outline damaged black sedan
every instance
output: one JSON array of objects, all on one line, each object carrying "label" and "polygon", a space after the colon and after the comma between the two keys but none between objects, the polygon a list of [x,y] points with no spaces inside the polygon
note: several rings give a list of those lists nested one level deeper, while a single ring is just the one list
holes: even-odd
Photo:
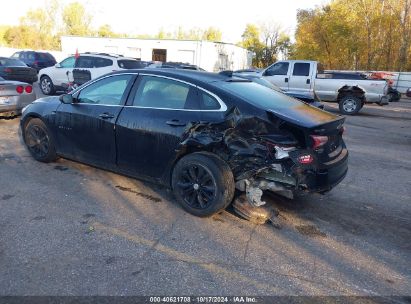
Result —
[{"label": "damaged black sedan", "polygon": [[329,191],[346,176],[348,165],[348,153],[342,137],[344,118],[313,107],[283,94],[242,78],[211,73],[174,70],[145,69],[111,73],[89,82],[71,93],[62,96],[39,99],[24,109],[21,124],[23,139],[33,157],[38,161],[49,162],[62,157],[82,162],[130,176],[160,183],[172,188],[176,198],[185,210],[197,216],[209,216],[227,207],[233,200],[235,189],[245,192],[249,203],[254,206],[260,206],[264,204],[261,198],[264,191],[272,191],[289,198],[298,192],[312,192],[323,193]]}]

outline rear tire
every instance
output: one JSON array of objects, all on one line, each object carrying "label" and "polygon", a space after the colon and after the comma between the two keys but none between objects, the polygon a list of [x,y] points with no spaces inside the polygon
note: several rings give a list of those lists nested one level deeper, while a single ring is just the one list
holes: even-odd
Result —
[{"label": "rear tire", "polygon": [[226,208],[232,201],[235,189],[234,178],[231,170],[227,164],[216,156],[210,153],[195,153],[185,156],[179,160],[174,169],[172,175],[172,189],[177,200],[186,211],[196,216],[203,217],[210,216]]},{"label": "rear tire", "polygon": [[51,95],[55,93],[55,90],[54,85],[51,79],[47,76],[42,76],[39,83],[42,93],[46,95]]},{"label": "rear tire", "polygon": [[37,118],[29,119],[24,128],[24,140],[27,147],[30,153],[36,161],[47,162],[51,162],[57,159],[54,141],[50,134],[50,133],[43,121]]},{"label": "rear tire", "polygon": [[339,103],[339,107],[340,113],[344,114],[345,115],[354,115],[359,112],[359,111],[362,107],[362,102],[360,98],[352,95],[345,95],[340,99]]}]

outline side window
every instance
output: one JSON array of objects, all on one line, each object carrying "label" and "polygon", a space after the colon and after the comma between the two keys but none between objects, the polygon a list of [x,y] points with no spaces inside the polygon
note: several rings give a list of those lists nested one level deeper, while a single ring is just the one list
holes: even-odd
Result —
[{"label": "side window", "polygon": [[113,61],[109,59],[96,57],[93,60],[93,67],[98,68],[104,67],[111,66],[113,65]]},{"label": "side window", "polygon": [[35,61],[36,60],[35,55],[35,53],[34,52],[30,52],[28,53],[27,54],[27,59],[31,61]]},{"label": "side window", "polygon": [[134,98],[133,105],[143,107],[174,109],[188,109],[193,107],[190,104],[190,100],[188,100],[190,89],[190,85],[177,81],[164,78],[147,76],[143,76],[138,89]]},{"label": "side window", "polygon": [[77,60],[75,64],[75,67],[78,68],[93,68],[94,66],[94,62],[93,64],[94,59],[93,57],[85,56],[80,56]]},{"label": "side window", "polygon": [[21,52],[19,56],[20,59],[25,60],[27,59],[27,56],[25,52]]},{"label": "side window", "polygon": [[201,90],[199,90],[200,104],[200,108],[203,110],[217,110],[221,108],[221,107],[218,101],[212,96],[205,92]]},{"label": "side window", "polygon": [[75,63],[75,58],[74,56],[72,57],[67,58],[61,62],[60,63],[61,68],[73,68]]},{"label": "side window", "polygon": [[133,75],[116,75],[99,80],[81,90],[77,98],[79,103],[95,104],[112,105],[120,105],[125,91]]},{"label": "side window", "polygon": [[293,76],[309,76],[310,68],[310,63],[294,63],[293,74]]},{"label": "side window", "polygon": [[273,65],[269,68],[268,68],[266,72],[268,76],[279,75],[287,75],[289,66],[289,63],[287,62],[280,62]]}]

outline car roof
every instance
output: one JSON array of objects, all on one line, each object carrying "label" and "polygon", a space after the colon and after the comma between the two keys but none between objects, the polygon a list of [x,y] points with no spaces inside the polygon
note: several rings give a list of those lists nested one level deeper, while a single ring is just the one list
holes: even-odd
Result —
[{"label": "car roof", "polygon": [[121,56],[123,55],[105,53],[91,52],[87,52],[83,53],[80,53],[79,56],[83,56],[98,57],[109,59],[116,59],[120,60],[124,59],[129,60],[133,60],[138,61],[134,58],[128,57]]},{"label": "car roof", "polygon": [[161,69],[155,68],[147,68],[143,69],[132,69],[114,72],[110,74],[117,74],[138,73],[158,75],[169,77],[174,77],[178,79],[183,80],[190,82],[212,83],[236,79],[244,81],[246,79],[242,78],[232,77],[222,74],[207,72],[195,70],[190,70],[170,68],[165,68]]}]

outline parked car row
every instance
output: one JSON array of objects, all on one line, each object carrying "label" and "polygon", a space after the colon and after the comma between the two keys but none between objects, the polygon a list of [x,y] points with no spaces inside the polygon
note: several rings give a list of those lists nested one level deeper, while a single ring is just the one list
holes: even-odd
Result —
[{"label": "parked car row", "polygon": [[158,62],[142,61],[132,58],[128,58],[118,55],[103,53],[94,53],[88,52],[69,57],[54,66],[43,69],[39,72],[40,87],[44,95],[51,95],[58,91],[66,91],[67,83],[73,82],[78,84],[79,82],[75,77],[74,70],[85,70],[89,71],[90,79],[94,79],[107,73],[120,70],[146,68],[172,68],[196,70],[202,70],[196,66],[188,64],[171,62]]}]

